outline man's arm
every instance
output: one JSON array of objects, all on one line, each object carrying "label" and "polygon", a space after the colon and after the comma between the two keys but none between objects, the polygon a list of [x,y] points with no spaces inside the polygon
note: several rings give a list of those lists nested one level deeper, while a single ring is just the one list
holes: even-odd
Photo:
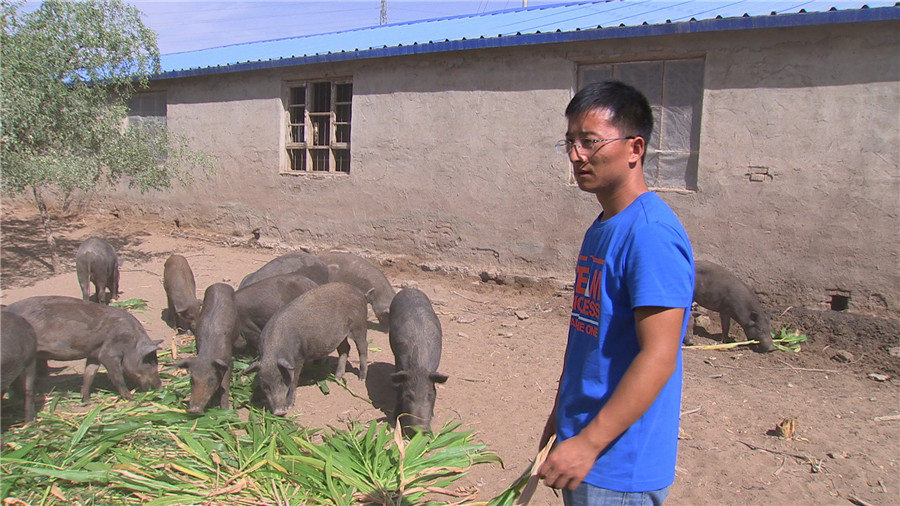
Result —
[{"label": "man's arm", "polygon": [[652,404],[676,368],[685,312],[684,308],[640,307],[635,310],[636,332],[640,350],[627,370],[609,400],[590,423],[579,434],[558,444],[538,471],[538,475],[545,480],[546,485],[556,488],[576,489],[593,466],[599,454],[614,440],[643,415]]}]

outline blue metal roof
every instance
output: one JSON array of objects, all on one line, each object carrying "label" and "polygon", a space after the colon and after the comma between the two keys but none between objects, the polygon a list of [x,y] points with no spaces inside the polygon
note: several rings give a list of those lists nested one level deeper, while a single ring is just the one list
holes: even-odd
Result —
[{"label": "blue metal roof", "polygon": [[156,78],[172,78],[356,59],[536,44],[728,30],[737,30],[900,19],[900,6],[892,1],[767,1],[753,0],[707,1],[604,0],[600,1],[578,1],[376,26],[345,31],[223,46],[200,50],[161,55],[162,72]]}]

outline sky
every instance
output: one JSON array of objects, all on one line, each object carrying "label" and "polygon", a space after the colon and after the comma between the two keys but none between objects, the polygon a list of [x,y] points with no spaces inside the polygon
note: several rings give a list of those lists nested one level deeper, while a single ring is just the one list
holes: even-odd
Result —
[{"label": "sky", "polygon": [[[380,25],[381,0],[276,0],[244,1],[230,0],[214,1],[140,0],[125,0],[143,13],[143,22],[157,33],[160,53],[167,54],[239,43],[250,42],[345,30]],[[485,12],[522,7],[523,0],[386,0],[388,24],[424,19]],[[560,3],[564,0],[524,0],[528,6],[533,6]]]}]

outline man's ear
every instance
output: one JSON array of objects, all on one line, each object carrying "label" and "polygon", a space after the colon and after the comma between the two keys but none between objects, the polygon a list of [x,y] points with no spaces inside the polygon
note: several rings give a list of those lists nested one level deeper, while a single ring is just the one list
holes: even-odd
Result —
[{"label": "man's ear", "polygon": [[646,140],[642,137],[639,136],[631,139],[631,153],[629,157],[629,163],[636,164],[641,161],[644,155],[646,148]]}]

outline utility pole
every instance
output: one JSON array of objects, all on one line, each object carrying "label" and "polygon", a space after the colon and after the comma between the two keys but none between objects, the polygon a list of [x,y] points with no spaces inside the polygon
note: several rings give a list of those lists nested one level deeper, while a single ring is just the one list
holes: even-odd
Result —
[{"label": "utility pole", "polygon": [[387,0],[381,0],[380,22],[380,26],[381,25],[387,24]]}]

